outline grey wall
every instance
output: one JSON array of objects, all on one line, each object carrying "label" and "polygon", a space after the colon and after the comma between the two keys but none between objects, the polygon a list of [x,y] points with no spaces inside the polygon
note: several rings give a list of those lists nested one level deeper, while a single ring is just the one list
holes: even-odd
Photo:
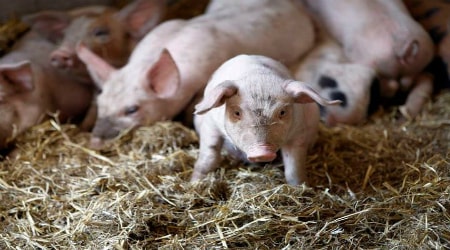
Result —
[{"label": "grey wall", "polygon": [[18,17],[22,15],[31,13],[42,10],[66,10],[71,8],[93,4],[99,4],[110,5],[117,2],[117,0],[0,0],[0,21],[4,21],[14,16]]}]

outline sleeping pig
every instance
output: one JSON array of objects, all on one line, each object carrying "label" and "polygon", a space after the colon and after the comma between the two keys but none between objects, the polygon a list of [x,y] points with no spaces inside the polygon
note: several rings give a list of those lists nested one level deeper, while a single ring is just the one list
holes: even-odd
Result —
[{"label": "sleeping pig", "polygon": [[45,11],[23,17],[22,20],[30,24],[33,29],[44,35],[53,42],[58,42],[61,44],[50,55],[50,59],[53,66],[61,68],[67,68],[73,71],[77,71],[82,76],[88,77],[84,64],[79,62],[75,50],[77,43],[82,42],[92,50],[100,55],[111,64],[117,67],[125,64],[133,48],[137,43],[141,39],[155,26],[160,22],[163,17],[165,10],[165,0],[135,0],[120,10],[112,7],[102,6],[91,6],[74,9],[70,11]]},{"label": "sleeping pig", "polygon": [[316,141],[319,118],[319,109],[316,102],[322,105],[330,105],[337,104],[341,101],[329,101],[323,98],[306,84],[293,80],[287,68],[280,63],[267,57],[252,55],[239,55],[229,60],[219,67],[210,80],[204,92],[204,99],[195,106],[195,126],[200,138],[200,147],[199,156],[194,168],[191,181],[197,181],[201,179],[209,172],[217,168],[220,162],[221,150],[223,144],[231,154],[252,162],[271,162],[277,157],[277,151],[281,150],[287,183],[294,185],[304,182],[306,178],[305,166],[307,150]]},{"label": "sleeping pig", "polygon": [[[423,90],[429,89],[429,81],[421,81],[425,78],[419,75],[434,55],[434,46],[430,37],[427,33],[411,16],[401,0],[303,0],[312,13],[344,48],[345,54],[352,62],[359,63],[374,69],[381,78],[381,95],[390,97],[399,90],[407,90],[413,92],[421,91],[424,96],[429,96],[429,92]],[[410,111],[408,115],[413,116],[422,108],[423,102],[406,102],[406,110]]]},{"label": "sleeping pig", "polygon": [[245,0],[214,0],[205,14],[189,20],[175,20],[164,22],[149,33],[138,45],[133,52],[128,63],[120,69],[116,69],[82,45],[80,45],[77,52],[81,60],[87,64],[88,69],[102,91],[98,98],[98,117],[93,132],[93,145],[100,146],[104,140],[114,138],[122,131],[141,125],[149,125],[162,120],[170,120],[189,106],[196,96],[200,96],[203,89],[212,73],[225,61],[241,53],[247,53],[267,55],[288,64],[292,63],[312,46],[314,39],[313,27],[311,21],[302,8],[289,0]]}]

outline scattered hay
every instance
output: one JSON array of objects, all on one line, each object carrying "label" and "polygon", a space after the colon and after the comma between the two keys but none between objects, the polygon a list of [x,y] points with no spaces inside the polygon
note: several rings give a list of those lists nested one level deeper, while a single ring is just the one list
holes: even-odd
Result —
[{"label": "scattered hay", "polygon": [[248,166],[224,160],[223,167],[210,174],[204,181],[193,185],[188,182],[198,151],[198,141],[195,132],[174,122],[164,122],[126,134],[100,152],[87,149],[89,135],[80,131],[74,125],[61,125],[50,121],[35,127],[18,139],[15,152],[0,163],[0,249],[219,249],[223,248],[258,249],[315,249],[328,248],[349,249],[398,248],[402,249],[421,248],[443,249],[450,247],[450,92],[439,96],[415,121],[401,123],[394,121],[395,112],[380,114],[362,127],[343,126],[334,128],[321,127],[319,140],[308,158],[309,185],[295,186],[285,185],[282,166],[268,164],[262,167]]},{"label": "scattered hay", "polygon": [[25,32],[29,30],[29,26],[14,18],[3,24],[0,23],[0,56],[5,55],[14,44]]},{"label": "scattered hay", "polygon": [[[14,151],[0,162],[0,249],[220,249],[224,248],[243,249],[325,249],[424,248],[439,249],[450,248],[450,93],[444,93],[426,107],[425,111],[414,121],[400,123],[395,121],[395,111],[380,114],[365,125],[358,127],[342,126],[334,128],[321,127],[318,141],[308,157],[308,184],[300,186],[285,185],[282,165],[268,164],[262,167],[242,165],[225,158],[221,167],[200,183],[192,184],[188,182],[198,151],[198,140],[195,132],[177,123],[165,122],[124,134],[102,151],[88,149],[89,134],[82,132],[74,125],[61,125],[54,121],[48,121],[35,127],[18,138]],[[0,26],[0,38],[15,41],[15,35],[8,36],[7,26]],[[0,40],[0,50],[8,47],[11,42]]]}]

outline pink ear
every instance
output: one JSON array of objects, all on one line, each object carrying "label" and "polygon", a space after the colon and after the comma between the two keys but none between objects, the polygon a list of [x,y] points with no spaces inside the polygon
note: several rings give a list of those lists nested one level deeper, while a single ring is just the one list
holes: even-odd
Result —
[{"label": "pink ear", "polygon": [[109,64],[90,50],[83,44],[79,42],[76,49],[77,54],[81,61],[85,63],[90,74],[93,79],[97,85],[101,89],[105,82],[116,69]]},{"label": "pink ear", "polygon": [[165,12],[166,5],[165,4],[166,0],[136,0],[124,8],[117,14],[117,18],[123,23],[125,24],[132,37],[139,41],[142,38],[154,27],[159,23],[160,23]]},{"label": "pink ear", "polygon": [[238,89],[234,83],[234,82],[230,81],[226,81],[221,83],[214,88],[212,90],[207,96],[205,95],[202,101],[195,106],[195,110],[194,114],[201,114],[205,113],[214,108],[223,105],[227,99],[231,97],[237,93]]},{"label": "pink ear", "polygon": [[22,17],[22,21],[28,24],[35,30],[42,35],[51,41],[56,42],[61,39],[62,39],[63,35],[63,31],[69,24],[71,20],[69,15],[67,13],[59,11],[43,11],[35,14],[29,15]]},{"label": "pink ear", "polygon": [[284,86],[285,91],[292,96],[295,100],[295,102],[304,104],[305,103],[309,103],[316,102],[323,106],[340,104],[342,102],[339,100],[335,100],[331,101],[322,97],[313,89],[305,84],[305,83],[297,81],[288,81]]},{"label": "pink ear", "polygon": [[33,74],[30,61],[24,61],[16,64],[12,64],[4,65],[0,66],[0,88],[1,96],[4,97],[15,94],[30,91],[34,89],[34,85]]},{"label": "pink ear", "polygon": [[157,62],[149,69],[148,74],[148,82],[145,84],[148,84],[146,89],[149,89],[156,93],[158,96],[163,97],[174,95],[178,89],[180,84],[180,75],[179,70],[173,58],[168,50],[164,49],[159,58]]}]

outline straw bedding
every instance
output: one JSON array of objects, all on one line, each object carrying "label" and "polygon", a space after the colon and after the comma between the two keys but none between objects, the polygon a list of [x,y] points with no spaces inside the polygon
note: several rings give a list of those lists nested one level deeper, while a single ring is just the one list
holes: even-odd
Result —
[{"label": "straw bedding", "polygon": [[395,118],[396,110],[381,112],[361,127],[342,126],[333,128],[320,127],[319,139],[308,157],[308,184],[300,186],[285,185],[282,165],[247,166],[226,157],[219,168],[200,183],[192,184],[188,182],[198,151],[198,140],[194,131],[175,122],[163,122],[126,133],[101,151],[93,151],[87,147],[89,134],[81,131],[74,125],[61,125],[52,120],[37,126],[18,138],[15,150],[0,162],[0,249],[220,249],[224,248],[243,249],[318,249],[322,248],[351,249],[396,248],[400,249],[421,248],[442,249],[450,246],[450,92],[440,95],[428,105],[422,114],[414,121],[399,122]]},{"label": "straw bedding", "polygon": [[412,121],[398,121],[397,110],[382,110],[362,126],[320,127],[319,139],[307,158],[308,183],[301,186],[292,186],[285,184],[282,165],[276,162],[264,165],[245,165],[225,157],[219,168],[200,183],[188,183],[198,152],[198,138],[193,130],[175,122],[162,122],[125,133],[101,150],[97,151],[88,148],[89,134],[80,130],[74,125],[62,125],[53,119],[36,126],[18,138],[11,152],[3,154],[0,163],[0,249],[276,249],[442,249],[450,247],[450,91],[442,93],[429,102],[419,117]]}]

